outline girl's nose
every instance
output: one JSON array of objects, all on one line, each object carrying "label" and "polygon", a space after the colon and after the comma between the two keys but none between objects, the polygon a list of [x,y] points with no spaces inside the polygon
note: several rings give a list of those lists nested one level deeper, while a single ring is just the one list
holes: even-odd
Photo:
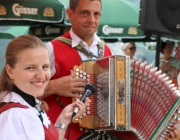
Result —
[{"label": "girl's nose", "polygon": [[38,69],[40,70],[37,70],[36,74],[36,78],[40,79],[44,79],[45,75],[43,69]]}]

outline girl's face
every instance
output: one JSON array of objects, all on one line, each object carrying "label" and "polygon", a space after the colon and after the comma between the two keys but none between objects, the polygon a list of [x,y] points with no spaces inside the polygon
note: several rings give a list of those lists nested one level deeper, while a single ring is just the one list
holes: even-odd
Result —
[{"label": "girl's face", "polygon": [[17,55],[17,63],[16,63],[14,68],[12,68],[8,65],[6,65],[6,69],[7,73],[12,80],[15,85],[21,90],[26,93],[31,95],[35,97],[35,98],[43,95],[45,89],[51,76],[50,69],[50,65],[48,52],[49,51],[44,48],[40,47],[37,48],[24,50]]}]

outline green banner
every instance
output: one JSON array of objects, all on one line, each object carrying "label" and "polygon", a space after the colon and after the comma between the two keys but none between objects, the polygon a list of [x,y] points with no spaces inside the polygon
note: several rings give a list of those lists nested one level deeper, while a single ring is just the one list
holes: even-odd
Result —
[{"label": "green banner", "polygon": [[0,3],[0,25],[29,25],[33,24],[37,22],[55,23],[59,23],[63,21],[65,13],[64,6],[62,3],[57,0],[7,0],[1,0]]},{"label": "green banner", "polygon": [[29,34],[31,34],[38,37],[39,38],[44,41],[46,41],[54,39],[59,36],[64,34],[66,32],[70,30],[70,26],[64,25],[52,24],[54,25],[50,24],[43,24],[45,25],[37,26],[31,26],[29,32]]}]

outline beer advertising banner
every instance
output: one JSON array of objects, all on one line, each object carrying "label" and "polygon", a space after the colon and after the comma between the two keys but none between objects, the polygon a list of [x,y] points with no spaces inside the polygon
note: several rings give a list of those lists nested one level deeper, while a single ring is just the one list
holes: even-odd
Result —
[{"label": "beer advertising banner", "polygon": [[7,3],[7,0],[1,0],[0,3],[0,25],[31,25],[37,22],[55,23],[59,23],[62,21],[63,21],[65,13],[63,4],[57,0],[9,0]]},{"label": "beer advertising banner", "polygon": [[62,35],[68,31],[69,31],[71,26],[66,25],[62,24],[46,24],[42,25],[39,25],[31,26],[29,32],[29,34],[31,34],[38,37],[39,38],[44,41],[52,40],[53,39],[61,35]]}]

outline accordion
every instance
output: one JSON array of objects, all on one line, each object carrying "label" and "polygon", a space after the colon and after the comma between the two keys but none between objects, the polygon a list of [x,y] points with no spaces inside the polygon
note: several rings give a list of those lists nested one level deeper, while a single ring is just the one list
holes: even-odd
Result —
[{"label": "accordion", "polygon": [[162,140],[166,139],[167,135],[171,128],[180,118],[180,99],[179,94],[176,87],[171,82],[168,77],[160,71],[145,62],[142,62],[138,60],[130,60],[129,56],[119,55],[113,55],[105,58],[93,61],[82,62],[81,66],[74,66],[74,76],[77,78],[83,78],[89,83],[96,85],[96,93],[90,96],[91,102],[87,108],[85,113],[79,118],[73,122],[80,124],[80,127],[98,130],[128,131],[135,133],[138,138],[144,140]]}]

